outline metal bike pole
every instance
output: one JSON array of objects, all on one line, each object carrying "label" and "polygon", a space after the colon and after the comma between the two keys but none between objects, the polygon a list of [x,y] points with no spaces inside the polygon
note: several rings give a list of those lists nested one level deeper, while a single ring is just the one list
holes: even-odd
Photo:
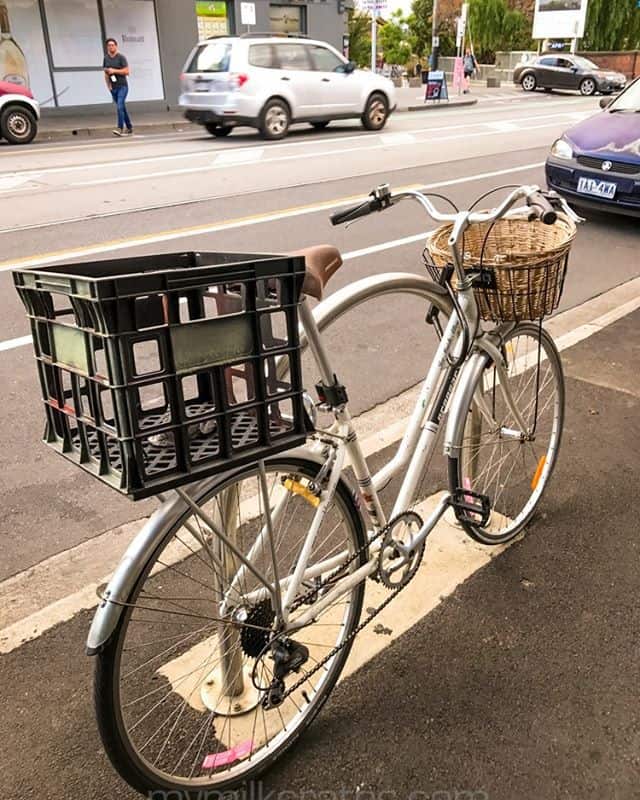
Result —
[{"label": "metal bike pole", "polygon": [[[201,689],[201,697],[205,706],[221,716],[234,716],[246,713],[254,709],[259,701],[259,694],[251,682],[248,668],[244,665],[239,628],[222,620],[217,625],[217,645],[219,649],[219,665],[207,676]],[[224,532],[226,538],[237,550],[241,550],[238,527],[238,513],[241,484],[236,483],[221,492],[214,504],[213,518],[218,529]],[[223,570],[215,572],[215,596],[218,602],[222,601],[238,570],[239,562],[235,559],[232,551],[220,537],[213,535],[212,540],[216,562],[221,564]]]}]

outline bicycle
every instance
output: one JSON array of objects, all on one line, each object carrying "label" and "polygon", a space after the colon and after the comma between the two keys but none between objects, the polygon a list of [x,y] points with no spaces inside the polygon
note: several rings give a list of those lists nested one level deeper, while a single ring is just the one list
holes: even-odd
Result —
[{"label": "bicycle", "polygon": [[[408,198],[418,202],[432,218],[450,226],[446,238],[452,264],[430,265],[440,283],[412,274],[381,275],[341,291],[313,311],[303,297],[299,309],[303,338],[319,371],[319,404],[334,418],[331,427],[311,430],[306,446],[189,485],[166,497],[128,549],[105,592],[88,637],[88,653],[97,655],[95,701],[100,733],[110,759],[125,780],[140,792],[173,791],[194,798],[209,790],[227,791],[254,779],[284,754],[315,717],[337,682],[356,635],[413,579],[421,561],[428,536],[449,508],[469,537],[488,545],[510,542],[529,523],[556,464],[563,426],[564,386],[560,356],[550,336],[538,323],[509,321],[483,330],[480,315],[488,275],[482,269],[466,270],[463,238],[475,224],[491,226],[503,218],[554,225],[560,212],[574,217],[564,201],[533,186],[518,187],[493,211],[440,213],[425,194],[412,190],[395,195],[382,185],[362,204],[332,215],[334,225],[387,209]],[[396,292],[412,294],[424,301],[427,317],[440,341],[395,457],[372,476],[360,447],[349,411],[347,391],[335,375],[320,332],[353,307],[373,298]],[[445,413],[444,451],[448,460],[449,489],[425,521],[416,510],[419,480],[432,455]],[[320,299],[324,284],[340,265],[338,253],[331,247],[307,250],[306,294]],[[361,619],[365,582],[373,579],[388,592],[384,602]],[[390,515],[380,502],[380,489],[405,472]],[[552,304],[559,302],[561,283],[553,288]],[[314,403],[307,403],[308,414],[314,417]]]}]

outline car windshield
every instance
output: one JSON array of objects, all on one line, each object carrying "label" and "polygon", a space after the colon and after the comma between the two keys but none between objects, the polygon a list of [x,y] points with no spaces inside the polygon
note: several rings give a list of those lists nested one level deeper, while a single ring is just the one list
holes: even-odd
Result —
[{"label": "car windshield", "polygon": [[216,41],[204,44],[198,47],[188,68],[187,72],[191,73],[198,72],[228,72],[231,49],[230,43],[221,41]]},{"label": "car windshield", "polygon": [[640,80],[636,80],[609,106],[609,110],[618,112],[621,111],[629,111],[640,112]]},{"label": "car windshield", "polygon": [[583,69],[592,70],[599,70],[600,67],[588,59],[581,57],[574,57],[574,61],[577,66]]}]

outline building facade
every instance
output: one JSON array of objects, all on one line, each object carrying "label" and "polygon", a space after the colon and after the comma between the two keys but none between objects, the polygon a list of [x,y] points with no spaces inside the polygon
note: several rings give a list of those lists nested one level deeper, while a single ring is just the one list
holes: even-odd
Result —
[{"label": "building facade", "polygon": [[131,71],[129,101],[159,108],[172,107],[177,104],[180,73],[189,52],[198,39],[216,35],[252,33],[302,34],[328,42],[341,50],[347,29],[347,12],[351,0],[255,0],[249,3],[236,0],[0,0],[0,81],[6,79],[28,85],[45,109],[94,109],[111,102],[101,69],[106,37],[116,37],[121,51],[128,59]]}]

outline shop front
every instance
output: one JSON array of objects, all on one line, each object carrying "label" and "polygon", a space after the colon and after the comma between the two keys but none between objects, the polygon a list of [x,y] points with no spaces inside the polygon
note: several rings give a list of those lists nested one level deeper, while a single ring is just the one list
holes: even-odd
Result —
[{"label": "shop front", "polygon": [[346,27],[346,5],[344,0],[289,0],[285,3],[263,0],[247,3],[234,0],[79,0],[0,0],[0,80],[9,80],[29,86],[44,109],[92,109],[112,102],[101,70],[106,37],[116,37],[121,52],[127,57],[131,69],[129,102],[146,102],[159,108],[173,106],[177,103],[180,72],[187,55],[197,40],[214,36],[246,33],[305,34],[341,47]]}]

